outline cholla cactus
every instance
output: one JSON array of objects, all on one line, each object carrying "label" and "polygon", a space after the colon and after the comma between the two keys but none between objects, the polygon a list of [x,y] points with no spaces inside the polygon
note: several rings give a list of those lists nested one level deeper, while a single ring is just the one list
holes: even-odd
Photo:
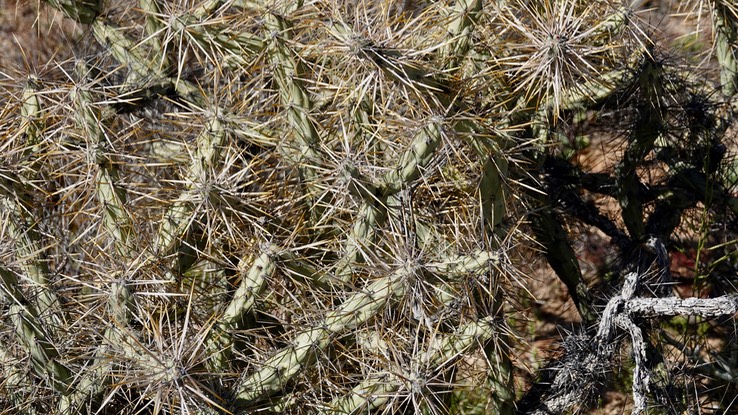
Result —
[{"label": "cholla cactus", "polygon": [[[267,2],[240,1],[104,3],[96,0],[49,1],[48,5],[89,30],[71,45],[76,58],[52,63],[36,74],[16,74],[5,79],[0,172],[2,313],[2,408],[13,413],[310,413],[343,414],[378,412],[450,413],[471,405],[488,413],[512,414],[516,407],[541,410],[562,395],[557,389],[516,403],[512,346],[516,336],[505,315],[513,287],[526,284],[514,254],[529,230],[570,293],[584,322],[593,324],[590,338],[609,345],[583,352],[603,367],[616,351],[613,321],[635,334],[629,315],[601,318],[596,298],[606,297],[585,282],[562,216],[601,228],[625,255],[620,268],[640,277],[656,257],[661,280],[667,279],[668,243],[685,211],[699,199],[705,206],[738,206],[720,175],[719,145],[729,126],[724,105],[701,114],[709,125],[695,126],[672,143],[670,121],[688,113],[686,96],[721,104],[680,70],[667,70],[634,17],[642,5],[607,1],[411,2],[398,3],[365,1]],[[631,119],[628,148],[613,174],[592,174],[564,159],[558,137],[575,114],[613,106]],[[733,8],[714,4],[722,96],[728,101],[735,92]],[[712,158],[700,164],[679,153],[652,188],[664,182],[679,191],[649,191],[640,174],[652,153],[663,159],[669,151],[707,151]],[[622,222],[613,222],[581,199],[582,189],[614,198],[621,205]],[[638,402],[647,402],[644,359],[637,359]],[[635,288],[609,302],[635,304]],[[456,398],[478,390],[485,399],[464,403]],[[584,382],[596,376],[586,371],[576,378]],[[724,310],[710,303],[709,317]],[[694,148],[683,145],[685,137],[697,140]],[[644,342],[634,335],[632,341],[641,351]],[[680,303],[676,315],[693,310]],[[630,92],[638,102],[621,101]]]}]

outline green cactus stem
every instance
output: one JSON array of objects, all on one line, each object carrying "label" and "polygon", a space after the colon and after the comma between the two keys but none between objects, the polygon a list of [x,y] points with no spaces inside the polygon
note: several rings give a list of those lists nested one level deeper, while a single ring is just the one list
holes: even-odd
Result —
[{"label": "green cactus stem", "polygon": [[[271,395],[279,390],[304,368],[312,363],[318,354],[323,352],[334,336],[353,329],[366,322],[386,307],[396,302],[405,295],[407,284],[405,280],[416,271],[412,268],[402,267],[388,275],[373,282],[351,296],[335,310],[327,313],[324,320],[308,330],[301,333],[292,341],[292,345],[283,349],[261,364],[256,372],[240,382],[236,398],[241,406]],[[483,251],[471,256],[461,256],[437,263],[426,264],[425,269],[450,279],[487,269],[487,263],[494,258],[494,254]]]},{"label": "green cactus stem", "polygon": [[4,267],[0,267],[0,277],[2,281],[2,295],[11,304],[8,313],[14,325],[16,337],[30,357],[31,367],[35,374],[46,381],[54,390],[63,395],[69,393],[69,386],[72,380],[72,373],[63,362],[62,357],[46,330],[47,326],[36,309],[20,291],[20,283],[15,273]]},{"label": "green cactus stem", "polygon": [[51,6],[63,12],[69,18],[83,24],[91,24],[101,12],[103,3],[102,0],[46,0]]},{"label": "green cactus stem", "polygon": [[597,313],[591,308],[593,303],[589,290],[584,282],[576,255],[561,224],[558,216],[550,205],[543,201],[544,205],[529,215],[537,239],[542,245],[545,251],[548,262],[565,285],[583,320],[588,323],[594,323],[597,319]]},{"label": "green cactus stem", "polygon": [[439,120],[435,119],[420,128],[406,151],[401,155],[398,165],[386,173],[380,180],[380,185],[355,184],[363,182],[358,177],[358,172],[349,172],[349,176],[354,183],[353,188],[355,193],[361,194],[365,199],[358,212],[357,218],[347,237],[344,256],[338,261],[335,270],[336,280],[344,282],[349,282],[352,276],[352,266],[361,260],[363,256],[361,252],[374,243],[376,229],[382,225],[387,217],[388,205],[397,205],[398,201],[393,198],[400,190],[409,185],[419,177],[423,169],[430,163],[442,139],[442,126]]},{"label": "green cactus stem", "polygon": [[49,279],[50,271],[45,255],[44,243],[33,219],[32,203],[26,196],[22,179],[9,172],[3,174],[0,190],[0,210],[6,213],[8,219],[5,223],[6,232],[14,241],[16,252],[16,257],[23,272],[23,282],[30,285],[30,290],[35,294],[30,298],[40,319],[39,323],[55,337],[60,328],[64,326],[59,300],[52,288]]},{"label": "green cactus stem", "polygon": [[317,413],[329,415],[352,414],[364,413],[383,408],[397,397],[413,394],[417,388],[415,384],[425,381],[417,375],[440,373],[443,367],[468,354],[476,348],[487,343],[497,332],[491,317],[474,322],[465,324],[458,328],[455,333],[440,335],[431,342],[427,349],[419,352],[420,360],[416,363],[419,367],[418,374],[406,373],[379,372],[371,375],[352,389],[347,395],[335,399],[327,405],[328,408]]},{"label": "green cactus stem", "polygon": [[720,68],[720,77],[723,95],[727,97],[733,97],[738,91],[738,58],[736,54],[735,46],[738,39],[738,26],[736,23],[736,6],[730,2],[720,0],[709,4],[713,7],[713,24],[715,28],[715,52]]},{"label": "green cactus stem", "polygon": [[[39,133],[44,129],[43,120],[43,112],[39,98],[40,88],[38,78],[30,75],[23,90],[23,103],[21,109],[21,115],[22,123],[19,131],[23,131],[26,137],[27,155],[32,156],[39,153],[40,149],[40,143],[43,138]],[[29,170],[33,171],[33,167]]]},{"label": "green cactus stem", "polygon": [[[79,86],[72,91],[73,99],[77,107],[76,113],[78,126],[86,140],[90,143],[92,158],[89,162],[97,166],[97,174],[95,179],[97,199],[103,210],[103,226],[114,241],[116,252],[124,259],[131,259],[136,256],[136,247],[133,239],[134,227],[125,205],[126,201],[126,194],[124,189],[119,186],[119,174],[115,163],[108,154],[113,150],[109,147],[100,112],[95,109],[92,93],[83,86]],[[77,70],[82,77],[87,71],[80,62]]]},{"label": "green cactus stem", "polygon": [[[21,365],[2,347],[0,347],[0,375],[3,380],[0,390],[11,405],[20,413],[32,415],[38,414],[31,401],[27,397],[32,394],[33,386],[25,368]],[[0,269],[0,273],[4,272]]]},{"label": "green cactus stem", "polygon": [[403,280],[413,270],[402,268],[370,284],[365,288],[350,297],[339,307],[326,315],[324,322],[316,324],[315,328],[302,332],[293,340],[292,345],[282,350],[261,364],[261,368],[240,383],[236,397],[240,404],[244,405],[274,393],[280,389],[315,358],[316,354],[324,350],[334,335],[354,328],[373,317],[388,304],[400,298],[404,292]]},{"label": "green cactus stem", "polygon": [[446,66],[450,68],[458,68],[460,64],[460,60],[464,58],[472,45],[472,35],[483,6],[482,0],[462,0],[454,3],[453,10],[450,12],[454,19],[450,22],[449,29],[449,38],[440,51],[440,55],[448,59]]},{"label": "green cactus stem", "polygon": [[318,172],[322,165],[322,157],[318,151],[318,147],[321,140],[321,134],[311,115],[313,104],[301,80],[305,78],[305,71],[295,54],[289,47],[287,43],[290,36],[290,25],[281,17],[270,13],[265,20],[265,28],[271,32],[273,39],[269,47],[271,60],[274,67],[274,77],[279,86],[282,105],[286,110],[293,133],[292,138],[295,144],[285,143],[286,149],[298,168],[307,193],[308,207],[313,223],[317,225],[321,220],[324,208],[320,206],[317,196],[321,193],[318,187],[319,179]]}]

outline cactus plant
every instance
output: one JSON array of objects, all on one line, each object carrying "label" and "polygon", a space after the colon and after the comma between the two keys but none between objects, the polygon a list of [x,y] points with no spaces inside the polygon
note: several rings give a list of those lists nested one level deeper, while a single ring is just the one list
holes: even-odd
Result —
[{"label": "cactus plant", "polygon": [[[546,374],[520,388],[515,347],[524,344],[510,316],[519,312],[515,291],[527,289],[520,245],[534,245],[569,291],[584,327],[573,353],[550,366],[562,373],[581,355],[605,369],[627,336],[636,352],[633,393],[638,413],[666,396],[647,380],[664,351],[654,345],[648,357],[642,332],[667,336],[667,331],[641,329],[638,318],[691,314],[705,318],[734,313],[734,297],[691,301],[671,299],[669,260],[682,225],[700,206],[713,223],[727,224],[709,249],[726,252],[702,279],[735,270],[731,222],[738,212],[733,186],[722,173],[735,93],[735,7],[724,1],[714,3],[716,85],[701,84],[683,68],[669,66],[637,18],[643,2],[542,0],[424,2],[208,0],[203,2],[48,0],[42,10],[55,10],[88,30],[69,44],[73,58],[51,62],[37,73],[7,75],[2,84],[0,187],[0,306],[1,409],[10,413],[305,413],[348,414],[376,412],[452,413],[483,405],[488,414],[565,410],[587,403],[594,386],[608,386],[590,367],[572,378],[584,385],[574,393],[558,390],[566,376],[546,384]],[[592,172],[562,151],[560,137],[580,120],[610,111],[623,118],[606,133],[627,136],[623,157],[607,172]],[[620,254],[613,280],[585,275],[575,245],[574,223],[601,229]],[[616,219],[584,200],[586,194],[612,199],[619,207]],[[487,402],[460,402],[453,397],[480,390]],[[464,371],[478,373],[476,383],[464,381]],[[564,402],[560,396],[574,396],[582,402]]]}]

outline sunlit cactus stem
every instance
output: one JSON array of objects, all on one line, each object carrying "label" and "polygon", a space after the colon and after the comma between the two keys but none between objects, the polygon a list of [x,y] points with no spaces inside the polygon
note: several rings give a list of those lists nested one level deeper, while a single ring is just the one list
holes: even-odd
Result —
[{"label": "sunlit cactus stem", "polygon": [[286,111],[293,132],[289,137],[294,144],[286,141],[285,148],[289,157],[293,158],[303,181],[306,191],[309,212],[313,221],[317,224],[321,219],[324,208],[317,199],[321,191],[317,186],[319,182],[317,172],[321,168],[322,158],[318,150],[321,140],[321,133],[312,118],[311,112],[313,105],[301,79],[306,75],[303,65],[286,43],[290,36],[290,25],[283,17],[270,13],[266,16],[265,27],[270,33],[272,40],[270,47],[271,60],[275,70],[274,75],[276,81],[279,86],[281,102]]},{"label": "sunlit cactus stem", "polygon": [[738,39],[738,25],[736,22],[736,6],[730,2],[719,0],[711,3],[716,36],[715,53],[721,70],[720,75],[723,96],[732,97],[738,92],[738,58],[735,46]]},{"label": "sunlit cactus stem", "polygon": [[[3,384],[0,388],[0,392],[4,394],[6,401],[17,408],[22,408],[23,413],[27,413],[30,415],[34,415],[38,413],[32,405],[26,400],[24,395],[27,395],[32,387],[31,380],[27,374],[27,370],[21,365],[6,351],[4,347],[0,347],[0,364],[2,368],[0,371],[0,375],[4,380]],[[4,272],[0,269],[0,273]]]},{"label": "sunlit cactus stem", "polygon": [[[134,240],[134,226],[126,206],[126,193],[119,183],[119,172],[111,156],[114,150],[109,147],[104,116],[105,106],[97,106],[93,95],[83,81],[72,93],[77,110],[76,115],[78,128],[90,147],[91,158],[88,162],[93,169],[98,169],[95,180],[97,202],[102,208],[102,225],[113,242],[116,253],[121,261],[133,261],[138,255]],[[117,327],[126,327],[134,309],[134,300],[129,288],[122,279],[109,284],[111,292],[109,297],[110,315],[114,317],[110,324],[114,327],[107,327],[102,335],[102,344],[98,345],[90,365],[77,378],[73,389],[62,397],[58,406],[59,413],[64,415],[78,413],[84,406],[87,400],[97,400],[102,392],[111,382],[110,373],[114,363],[110,356],[125,340]],[[84,81],[90,70],[81,62],[77,62],[76,73]]]},{"label": "sunlit cactus stem", "polygon": [[239,391],[236,397],[243,405],[270,395],[280,389],[324,349],[328,344],[333,335],[352,329],[373,317],[380,310],[403,295],[404,289],[403,279],[411,270],[401,269],[369,285],[363,290],[350,297],[337,309],[327,314],[324,321],[317,323],[315,328],[302,332],[293,340],[293,344],[282,350],[261,364],[262,368],[241,382],[239,386]]},{"label": "sunlit cactus stem", "polygon": [[27,197],[27,188],[23,184],[23,179],[10,173],[5,173],[2,178],[3,183],[0,189],[0,211],[5,215],[4,231],[13,239],[17,260],[23,272],[23,283],[30,285],[30,291],[35,294],[30,300],[35,306],[37,316],[47,332],[55,336],[64,325],[58,297],[51,286],[52,282],[49,278],[51,274],[43,246],[45,242],[38,230],[37,223],[33,223],[33,203]]},{"label": "sunlit cactus stem", "polygon": [[417,390],[418,383],[423,385],[430,380],[416,377],[441,372],[444,366],[452,363],[466,354],[472,349],[476,348],[490,340],[496,333],[496,329],[492,323],[492,318],[469,323],[459,327],[458,332],[439,336],[433,340],[428,349],[421,351],[417,369],[417,373],[394,373],[390,372],[374,374],[354,387],[349,394],[333,401],[328,404],[328,408],[318,413],[335,415],[362,413],[384,407],[394,394],[408,395],[412,398],[414,393],[422,392]]},{"label": "sunlit cactus stem", "polygon": [[242,275],[240,284],[226,308],[222,316],[220,316],[211,336],[207,340],[206,347],[210,349],[210,358],[207,365],[215,370],[222,370],[228,366],[228,360],[231,356],[232,338],[233,331],[245,328],[244,321],[252,311],[256,301],[268,287],[268,282],[275,270],[274,258],[277,254],[275,248],[271,247],[255,259],[248,269],[245,257],[239,264],[239,271]]},{"label": "sunlit cactus stem", "polygon": [[43,379],[60,394],[65,395],[70,392],[69,387],[72,380],[72,373],[62,360],[61,352],[55,347],[53,340],[45,329],[46,325],[36,309],[28,301],[18,288],[20,284],[16,275],[4,267],[0,267],[0,278],[2,278],[2,295],[11,305],[8,314],[13,322],[16,336],[18,340],[30,357],[31,367],[35,374]]},{"label": "sunlit cactus stem", "polygon": [[[403,297],[408,287],[407,281],[416,270],[409,268],[399,268],[387,276],[377,280],[347,299],[334,311],[328,313],[323,320],[317,323],[315,327],[301,333],[293,340],[291,345],[281,350],[261,364],[261,369],[242,381],[239,386],[239,392],[236,398],[242,405],[267,397],[279,390],[310,363],[317,355],[322,353],[334,336],[353,329],[375,317],[378,313]],[[461,256],[436,263],[427,264],[426,268],[450,279],[458,278],[469,273],[479,272],[486,269],[488,262],[494,259],[495,255],[484,251],[468,256]]]},{"label": "sunlit cactus stem", "polygon": [[[198,199],[198,193],[203,193],[202,187],[208,188],[211,173],[219,162],[220,149],[225,139],[224,125],[218,120],[217,115],[213,115],[197,137],[196,142],[197,146],[192,156],[192,160],[185,176],[187,182],[184,190],[181,194],[165,213],[156,238],[154,242],[155,256],[159,258],[171,258],[174,262],[173,268],[182,272],[186,271],[179,262],[181,256],[175,255],[185,246],[196,246],[191,230],[193,224],[194,206]],[[174,275],[170,275],[170,279],[175,279]]]},{"label": "sunlit cactus stem", "polygon": [[449,26],[449,37],[444,47],[440,50],[441,55],[449,59],[447,67],[456,69],[460,62],[464,58],[472,44],[472,35],[474,31],[476,22],[479,16],[484,3],[480,0],[461,0],[454,3],[452,14],[454,19]]},{"label": "sunlit cactus stem", "polygon": [[442,135],[442,124],[441,120],[433,119],[426,125],[419,128],[417,133],[410,145],[402,155],[397,165],[383,176],[379,185],[370,185],[362,184],[356,171],[349,169],[349,180],[357,182],[352,185],[364,199],[359,211],[358,217],[348,235],[345,255],[339,260],[336,269],[336,277],[339,281],[348,282],[352,277],[351,267],[358,262],[362,256],[361,251],[374,243],[375,229],[382,226],[388,215],[388,206],[397,206],[396,196],[404,187],[408,186],[420,176],[421,172],[431,161],[441,141]]},{"label": "sunlit cactus stem", "polygon": [[[96,108],[91,92],[83,85],[79,85],[73,92],[73,98],[77,107],[77,120],[78,126],[86,142],[89,143],[91,158],[87,163],[97,168],[96,185],[98,203],[104,208],[103,219],[103,226],[113,239],[117,253],[124,259],[132,259],[136,254],[133,239],[133,225],[126,209],[126,195],[119,183],[119,175],[115,162],[111,156],[115,150],[109,146],[109,140],[106,135],[102,111],[100,108]],[[77,67],[78,75],[84,78],[87,74],[87,68],[80,62]]]},{"label": "sunlit cactus stem", "polygon": [[40,87],[38,78],[32,76],[28,78],[26,85],[23,91],[23,104],[21,108],[22,124],[20,128],[26,135],[27,154],[32,157],[41,150],[41,146],[39,145],[43,138],[38,134],[43,128],[43,112],[39,98],[39,91]]}]

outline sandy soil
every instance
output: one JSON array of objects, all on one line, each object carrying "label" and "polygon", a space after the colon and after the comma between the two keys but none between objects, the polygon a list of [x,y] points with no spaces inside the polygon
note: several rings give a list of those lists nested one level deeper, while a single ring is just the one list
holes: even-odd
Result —
[{"label": "sandy soil", "polygon": [[81,33],[81,29],[74,23],[68,19],[64,18],[62,14],[46,6],[39,6],[35,1],[13,0],[0,0],[0,66],[1,76],[6,79],[10,77],[23,79],[29,74],[42,71],[44,65],[48,62],[68,59],[71,55],[68,45]]}]

